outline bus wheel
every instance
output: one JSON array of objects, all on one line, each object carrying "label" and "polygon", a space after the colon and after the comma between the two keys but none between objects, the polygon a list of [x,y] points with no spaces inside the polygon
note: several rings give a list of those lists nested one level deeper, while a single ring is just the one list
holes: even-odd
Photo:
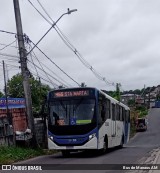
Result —
[{"label": "bus wheel", "polygon": [[108,140],[106,136],[104,139],[103,150],[102,148],[104,154],[105,153],[106,153],[108,149]]},{"label": "bus wheel", "polygon": [[124,140],[124,135],[121,140],[121,142],[119,146],[120,150],[121,149],[123,148]]},{"label": "bus wheel", "polygon": [[61,153],[62,151],[62,156],[65,157],[69,157],[70,153],[70,151],[66,150],[62,150]]}]

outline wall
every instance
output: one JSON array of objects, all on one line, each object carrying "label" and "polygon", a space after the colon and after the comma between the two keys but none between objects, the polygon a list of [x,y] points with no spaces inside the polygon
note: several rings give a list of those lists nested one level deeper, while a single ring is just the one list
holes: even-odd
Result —
[{"label": "wall", "polygon": [[10,146],[15,144],[13,129],[12,125],[9,125],[9,123],[8,119],[4,116],[5,117],[1,117],[0,120],[0,145],[3,145]]}]

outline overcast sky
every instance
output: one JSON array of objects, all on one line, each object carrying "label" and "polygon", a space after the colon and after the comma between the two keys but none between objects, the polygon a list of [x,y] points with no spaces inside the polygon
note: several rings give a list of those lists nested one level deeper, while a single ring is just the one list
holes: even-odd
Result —
[{"label": "overcast sky", "polygon": [[[157,86],[160,82],[160,9],[160,0],[73,0],[39,0],[55,22],[63,13],[67,12],[67,8],[73,9],[77,9],[78,11],[70,15],[66,15],[56,24],[60,29],[87,62],[103,77],[108,81],[116,83],[121,83],[123,90],[137,89],[137,88],[141,89],[145,86]],[[104,81],[99,80],[88,68],[86,68],[73,52],[67,47],[54,29],[52,29],[42,41],[38,45],[41,50],[45,52],[48,57],[53,61],[78,83],[85,82],[87,86],[96,87],[100,89],[115,90],[114,86],[107,85]],[[20,6],[23,29],[23,32],[27,34],[32,41],[36,43],[50,27],[50,26],[36,11],[27,0],[20,0]],[[16,32],[16,28],[13,3],[13,0],[1,0],[0,13],[0,30]],[[34,51],[40,62],[46,65],[48,67],[43,66],[44,69],[53,76],[56,76],[52,73],[54,72],[68,84],[72,86],[78,86],[65,75],[43,55],[36,49]],[[0,54],[8,54],[18,56],[18,50],[14,47],[8,47],[2,50],[1,49],[5,46],[1,44],[9,44],[15,40],[15,35],[8,34],[0,32]],[[17,67],[9,66],[12,65],[19,66],[18,62],[18,58],[5,56],[0,55],[0,61],[1,63],[3,59],[7,65],[8,75],[6,75],[10,78],[16,73],[21,71]],[[2,64],[0,63],[0,89],[3,90],[3,77]],[[30,62],[32,62],[30,55],[29,58],[29,69],[36,75],[36,71],[34,67]],[[36,0],[31,0],[34,5],[48,18],[43,11]],[[37,69],[40,76],[47,80],[49,80],[46,76],[45,73]],[[33,57],[33,61],[41,68],[35,57]],[[11,46],[16,46],[16,42]],[[50,77],[50,80],[54,79]],[[52,81],[58,84],[58,82]]]}]

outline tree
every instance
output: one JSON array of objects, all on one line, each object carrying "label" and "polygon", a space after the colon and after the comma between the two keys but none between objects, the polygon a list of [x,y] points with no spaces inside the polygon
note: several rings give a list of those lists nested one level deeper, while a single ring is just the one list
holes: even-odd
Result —
[{"label": "tree", "polygon": [[[32,100],[33,110],[34,115],[38,114],[41,108],[41,104],[43,100],[43,99],[47,94],[50,89],[49,85],[41,84],[39,80],[36,80],[33,76],[28,80],[30,81],[31,93]],[[8,94],[10,97],[19,98],[24,98],[24,94],[23,85],[22,75],[18,73],[19,74],[14,75],[11,79],[12,80],[9,80],[7,84],[8,90]]]},{"label": "tree", "polygon": [[3,97],[4,95],[0,90],[0,97]]}]

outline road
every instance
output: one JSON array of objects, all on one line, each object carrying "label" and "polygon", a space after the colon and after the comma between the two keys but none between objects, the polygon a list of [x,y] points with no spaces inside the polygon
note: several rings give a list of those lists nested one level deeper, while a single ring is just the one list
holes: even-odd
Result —
[{"label": "road", "polygon": [[[67,158],[63,158],[60,153],[58,153],[54,155],[48,156],[44,156],[36,158],[21,162],[21,164],[72,164],[70,165],[77,164],[129,164],[148,163],[146,162],[147,158],[150,162],[154,156],[154,151],[156,152],[158,147],[160,147],[160,139],[159,135],[160,131],[160,109],[154,108],[149,111],[148,120],[149,122],[148,126],[148,130],[144,132],[139,132],[131,139],[127,145],[125,145],[123,149],[113,149],[109,151],[109,152],[105,154],[87,153],[83,152],[79,153],[75,153],[71,154],[71,156]],[[98,170],[83,170],[83,172],[84,173],[90,173],[90,172],[94,173],[103,172],[124,172],[126,171],[122,171]],[[64,173],[62,172],[68,173],[75,172],[75,170],[70,171],[70,170],[51,170],[49,171],[40,171],[43,172],[59,172]],[[77,173],[82,171],[82,170],[76,170]],[[14,171],[14,172],[20,172],[18,171]]]}]

